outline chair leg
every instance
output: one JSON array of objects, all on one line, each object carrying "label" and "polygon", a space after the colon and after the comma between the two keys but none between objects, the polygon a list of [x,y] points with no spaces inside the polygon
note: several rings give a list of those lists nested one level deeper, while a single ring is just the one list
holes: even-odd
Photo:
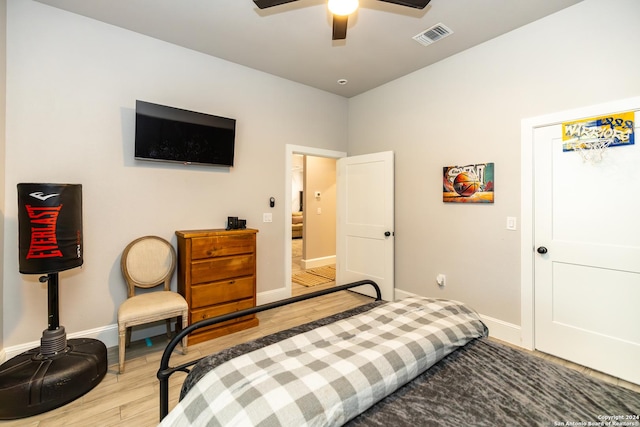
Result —
[{"label": "chair leg", "polygon": [[171,339],[171,319],[167,319],[165,320],[166,324],[166,332],[167,338]]},{"label": "chair leg", "polygon": [[125,330],[126,330],[125,334],[126,334],[125,342],[125,346],[128,347],[130,346],[132,329],[131,327],[126,327]]},{"label": "chair leg", "polygon": [[124,373],[125,351],[126,342],[127,328],[119,326],[119,339],[118,343],[119,363],[119,372],[120,374]]}]

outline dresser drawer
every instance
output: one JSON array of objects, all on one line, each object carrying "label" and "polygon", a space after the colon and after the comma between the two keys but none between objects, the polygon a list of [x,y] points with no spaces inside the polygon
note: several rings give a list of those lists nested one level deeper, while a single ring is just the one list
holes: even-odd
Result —
[{"label": "dresser drawer", "polygon": [[[253,299],[249,299],[245,300],[242,300],[231,303],[227,303],[205,308],[193,310],[190,311],[190,324],[206,319],[231,313],[241,310],[253,307],[254,305]],[[234,319],[233,321],[223,322],[214,326],[216,327],[231,322],[235,322],[244,320],[255,317],[253,314],[248,316],[244,316],[238,319]]]},{"label": "dresser drawer", "polygon": [[191,263],[191,281],[192,285],[234,278],[244,276],[253,275],[255,270],[255,254],[244,255],[216,258],[199,260]]},{"label": "dresser drawer", "polygon": [[191,298],[190,307],[193,309],[229,301],[232,301],[247,298],[253,298],[254,294],[254,286],[255,276],[250,276],[231,280],[198,285],[191,288]]},{"label": "dresser drawer", "polygon": [[255,234],[240,234],[238,235],[217,236],[207,237],[193,238],[191,245],[191,254],[193,260],[213,257],[252,253],[255,252]]}]

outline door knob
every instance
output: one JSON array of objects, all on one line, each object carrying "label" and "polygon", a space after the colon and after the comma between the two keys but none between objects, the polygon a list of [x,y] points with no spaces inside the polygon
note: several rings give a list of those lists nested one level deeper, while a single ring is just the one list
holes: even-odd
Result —
[{"label": "door knob", "polygon": [[391,234],[391,232],[389,231],[387,231],[383,234],[387,237],[389,237]]},{"label": "door knob", "polygon": [[548,251],[546,247],[542,246],[541,246],[537,248],[537,252],[540,254],[546,254]]}]

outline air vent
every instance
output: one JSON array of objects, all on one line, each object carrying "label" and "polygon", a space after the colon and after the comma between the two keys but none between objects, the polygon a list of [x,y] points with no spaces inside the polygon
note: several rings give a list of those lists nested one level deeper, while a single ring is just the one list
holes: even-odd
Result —
[{"label": "air vent", "polygon": [[438,41],[447,36],[453,33],[453,31],[444,25],[439,23],[415,36],[412,38],[419,43],[426,46]]}]

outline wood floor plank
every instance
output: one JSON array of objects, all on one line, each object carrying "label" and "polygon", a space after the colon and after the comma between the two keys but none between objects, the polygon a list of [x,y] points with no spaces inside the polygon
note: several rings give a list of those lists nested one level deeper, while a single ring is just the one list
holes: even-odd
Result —
[{"label": "wood floor plank", "polygon": [[124,404],[119,407],[119,413],[120,417],[123,422],[135,419],[138,416],[142,413],[148,411],[153,411],[156,417],[155,421],[157,421],[158,413],[158,400],[156,391],[154,388],[154,395],[150,397],[146,396],[135,400],[132,400]]},{"label": "wood floor plank", "polygon": [[49,417],[41,421],[38,427],[53,426],[66,426],[73,423],[91,420],[100,420],[103,415],[115,410],[120,417],[120,406],[128,402],[142,398],[154,398],[154,385],[143,385],[138,387],[127,389],[114,390],[105,397],[101,399],[90,401],[84,404],[72,411],[68,411],[58,416]]}]

